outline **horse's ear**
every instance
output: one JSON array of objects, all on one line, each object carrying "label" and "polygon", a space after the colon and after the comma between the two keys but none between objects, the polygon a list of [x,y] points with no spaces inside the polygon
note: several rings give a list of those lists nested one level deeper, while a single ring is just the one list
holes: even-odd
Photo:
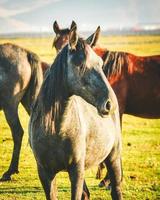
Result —
[{"label": "horse's ear", "polygon": [[57,34],[61,31],[60,30],[59,26],[56,20],[53,24],[53,29],[56,34]]},{"label": "horse's ear", "polygon": [[76,49],[76,47],[78,40],[77,27],[75,24],[74,28],[73,26],[69,33],[69,44],[71,48],[72,49]]},{"label": "horse's ear", "polygon": [[98,41],[100,34],[100,32],[101,30],[99,25],[98,27],[94,33],[86,39],[86,42],[92,47],[96,45]]},{"label": "horse's ear", "polygon": [[70,31],[75,25],[77,28],[77,23],[76,25],[75,21],[72,21],[72,23],[70,27]]}]

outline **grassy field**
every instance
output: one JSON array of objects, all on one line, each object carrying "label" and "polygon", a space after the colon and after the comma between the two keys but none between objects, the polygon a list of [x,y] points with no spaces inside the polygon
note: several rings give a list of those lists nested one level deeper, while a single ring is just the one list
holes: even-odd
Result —
[{"label": "grassy field", "polygon": [[[160,120],[151,120],[139,118],[127,115],[124,115],[123,124],[123,169],[124,173],[123,188],[123,195],[125,200],[156,200],[160,199]],[[14,175],[11,182],[0,183],[0,200],[43,200],[45,199],[43,191],[37,175],[36,165],[28,141],[28,136],[27,127],[29,118],[22,107],[21,105],[19,111],[21,121],[25,131],[20,159],[20,168],[19,166],[20,174]],[[116,36],[114,37],[101,37],[100,42],[99,43],[111,50],[118,50],[131,52],[138,55],[149,55],[160,54],[160,36],[132,36],[124,37]],[[51,48],[52,44],[52,38],[21,38],[19,39],[0,39],[0,43],[11,42],[19,45],[35,52],[45,61],[50,63],[54,60],[55,50]],[[6,170],[9,164],[13,145],[9,128],[1,111],[0,114],[0,176]],[[105,190],[104,188],[101,189],[97,186],[100,181],[95,179],[96,167],[86,172],[86,179],[91,195],[91,200],[99,200],[110,199],[110,192]],[[59,199],[66,200],[70,199],[70,184],[66,173],[60,173],[57,177],[58,193]]]}]

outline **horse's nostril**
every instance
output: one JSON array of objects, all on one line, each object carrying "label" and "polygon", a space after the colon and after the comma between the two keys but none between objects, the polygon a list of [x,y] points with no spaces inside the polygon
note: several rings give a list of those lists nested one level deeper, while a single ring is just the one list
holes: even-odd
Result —
[{"label": "horse's nostril", "polygon": [[110,111],[111,107],[111,101],[109,99],[106,103],[106,110]]},{"label": "horse's nostril", "polygon": [[112,108],[112,104],[111,100],[108,100],[105,102],[104,103],[100,109],[99,112],[102,116],[106,116],[109,115]]}]

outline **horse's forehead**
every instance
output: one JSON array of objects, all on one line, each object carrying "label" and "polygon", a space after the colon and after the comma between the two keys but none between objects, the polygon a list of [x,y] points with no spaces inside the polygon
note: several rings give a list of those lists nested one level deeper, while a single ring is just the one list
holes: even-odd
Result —
[{"label": "horse's forehead", "polygon": [[60,32],[60,34],[65,35],[69,35],[70,30],[68,29],[62,29]]}]

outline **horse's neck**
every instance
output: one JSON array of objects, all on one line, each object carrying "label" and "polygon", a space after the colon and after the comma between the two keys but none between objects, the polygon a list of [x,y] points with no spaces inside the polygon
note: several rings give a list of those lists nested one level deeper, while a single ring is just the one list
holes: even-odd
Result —
[{"label": "horse's neck", "polygon": [[65,105],[63,116],[62,118],[61,129],[62,132],[66,132],[66,130],[72,130],[76,132],[78,131],[82,133],[83,132],[84,132],[88,129],[91,124],[90,121],[92,121],[92,124],[94,127],[93,120],[97,115],[97,110],[95,107],[88,103],[82,98],[78,96],[74,95],[70,97]]},{"label": "horse's neck", "polygon": [[104,55],[105,57],[106,52],[107,52],[109,51],[105,48],[100,46],[96,46],[94,47],[93,48],[94,52],[103,59]]},{"label": "horse's neck", "polygon": [[74,95],[70,97],[65,105],[63,114],[62,123],[62,130],[70,128],[74,129],[78,129],[80,130],[81,128],[82,123],[84,125],[83,121],[82,118],[83,120],[82,114],[83,110],[81,105],[80,104],[80,98],[82,98]]},{"label": "horse's neck", "polygon": [[124,79],[128,70],[128,53],[122,52],[112,51],[108,51],[104,57],[104,63],[103,70],[111,85],[120,80]]},{"label": "horse's neck", "polygon": [[105,130],[109,130],[111,127],[111,131],[114,128],[117,132],[117,136],[119,137],[121,129],[120,130],[119,116],[118,105],[115,109],[114,112],[107,117],[106,118],[102,118],[98,113],[96,108],[87,102],[82,98],[78,96],[74,95],[69,98],[69,99],[65,107],[61,123],[61,127],[60,131],[62,135],[66,134],[67,135],[71,133],[78,134],[89,134],[93,133],[94,135],[97,131],[97,133],[102,129],[98,126],[101,124],[105,127]]}]

